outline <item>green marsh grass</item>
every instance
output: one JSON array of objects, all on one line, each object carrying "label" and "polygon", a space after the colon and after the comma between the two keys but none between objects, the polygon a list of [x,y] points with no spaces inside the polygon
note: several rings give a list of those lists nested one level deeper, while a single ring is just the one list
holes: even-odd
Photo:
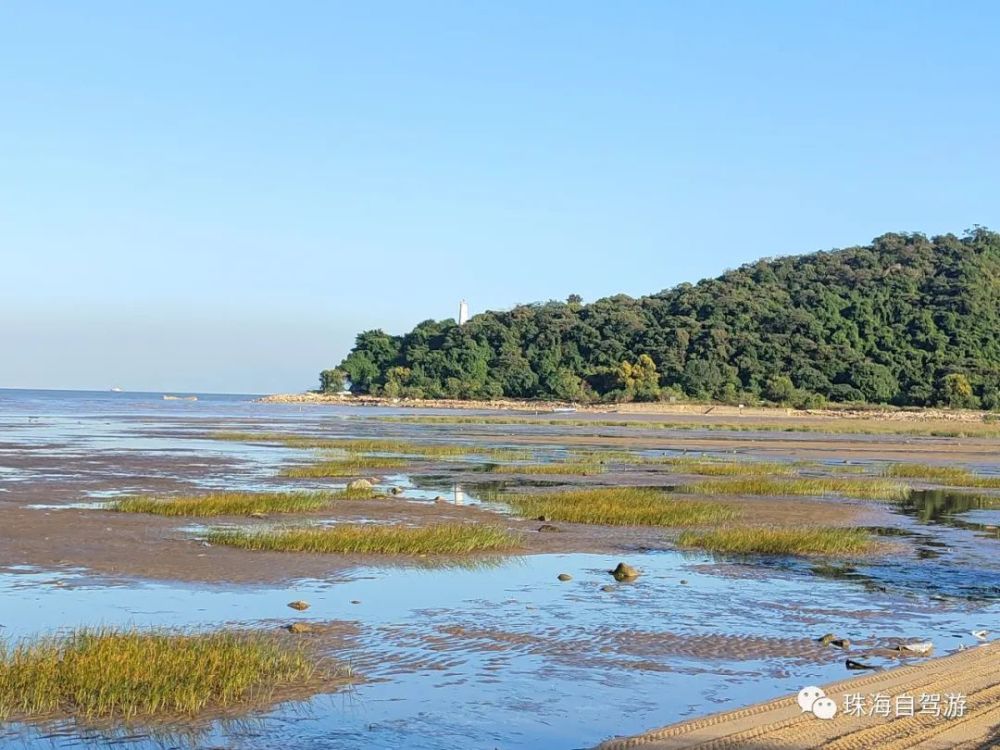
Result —
[{"label": "green marsh grass", "polygon": [[797,556],[814,555],[845,555],[870,553],[878,547],[877,543],[865,529],[823,527],[817,528],[771,527],[728,527],[703,531],[685,531],[678,537],[678,545],[687,548],[695,548],[718,553],[787,555]]},{"label": "green marsh grass", "polygon": [[689,494],[706,495],[806,496],[838,495],[860,499],[892,501],[905,499],[910,491],[905,484],[876,478],[871,479],[847,477],[805,477],[782,479],[774,479],[760,476],[736,479],[707,480],[688,484],[678,487],[678,491]]},{"label": "green marsh grass", "polygon": [[579,450],[572,453],[573,460],[583,463],[590,463],[657,466],[670,466],[681,472],[710,476],[746,476],[769,475],[789,475],[794,473],[799,464],[745,460],[730,460],[709,456],[648,456],[637,452],[621,451]]},{"label": "green marsh grass", "polygon": [[210,529],[206,536],[208,543],[261,551],[273,551],[350,554],[421,555],[457,555],[481,552],[503,552],[515,550],[521,545],[518,535],[498,526],[479,524],[445,523],[429,526],[413,527],[366,524],[345,524],[328,527],[292,527],[257,530],[220,528]]},{"label": "green marsh grass", "polygon": [[886,466],[882,473],[884,477],[899,478],[924,479],[946,485],[958,487],[993,488],[1000,488],[1000,477],[991,477],[979,475],[965,467],[907,463],[894,463]]},{"label": "green marsh grass", "polygon": [[589,476],[603,473],[607,469],[604,464],[589,462],[554,462],[541,464],[496,464],[490,466],[490,472],[505,474],[557,475],[570,475]]},{"label": "green marsh grass", "polygon": [[298,465],[284,469],[280,474],[285,477],[294,478],[357,477],[370,472],[392,469],[398,469],[406,466],[410,463],[407,459],[373,456],[350,456],[346,458],[326,460],[312,464]]},{"label": "green marsh grass", "polygon": [[198,495],[187,495],[175,497],[131,496],[115,500],[107,506],[109,510],[118,512],[143,513],[165,516],[193,516],[198,517],[282,513],[301,513],[319,510],[329,507],[332,502],[342,499],[369,499],[377,496],[373,490],[354,490],[334,492],[211,492]]},{"label": "green marsh grass", "polygon": [[603,525],[672,527],[706,525],[728,521],[738,516],[739,512],[736,508],[721,503],[676,499],[662,491],[645,488],[619,487],[531,494],[501,495],[498,499],[508,504],[520,515],[527,517],[542,517],[558,521]]},{"label": "green marsh grass", "polygon": [[191,716],[206,711],[266,705],[276,693],[288,688],[303,691],[326,678],[303,648],[273,634],[230,631],[199,634],[102,628],[77,630],[68,634],[0,644],[0,720],[11,718],[39,719],[63,717],[124,720]]},{"label": "green marsh grass", "polygon": [[725,460],[709,458],[674,457],[665,457],[649,461],[652,463],[670,466],[680,472],[708,476],[778,476],[794,474],[795,468],[792,464],[776,462],[762,462],[739,460]]}]

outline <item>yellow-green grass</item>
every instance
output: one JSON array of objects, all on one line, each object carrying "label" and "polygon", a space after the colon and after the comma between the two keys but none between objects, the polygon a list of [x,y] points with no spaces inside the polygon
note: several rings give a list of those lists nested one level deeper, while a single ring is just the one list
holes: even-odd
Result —
[{"label": "yellow-green grass", "polygon": [[517,535],[499,526],[482,524],[444,523],[428,526],[413,527],[366,524],[346,524],[327,527],[292,527],[257,530],[224,528],[210,529],[206,536],[207,542],[250,550],[347,554],[420,555],[459,555],[480,552],[504,552],[516,549],[521,545]]},{"label": "yellow-green grass", "polygon": [[883,471],[883,476],[895,478],[901,478],[924,479],[946,485],[960,487],[993,488],[1000,488],[1000,477],[991,477],[979,475],[967,468],[959,466],[947,466],[911,463],[894,463],[887,465]]},{"label": "yellow-green grass", "polygon": [[795,467],[789,463],[771,462],[763,462],[740,460],[726,460],[707,458],[677,457],[666,457],[650,460],[651,463],[668,465],[681,472],[709,476],[775,476],[790,475],[794,473]]},{"label": "yellow-green grass", "polygon": [[857,528],[820,527],[816,528],[776,527],[728,527],[701,531],[686,531],[681,533],[678,539],[678,545],[685,548],[695,548],[719,553],[785,555],[799,556],[812,555],[849,555],[870,553],[877,549],[877,543],[866,530]]},{"label": "yellow-green grass", "polygon": [[214,492],[165,498],[149,496],[129,496],[114,501],[107,506],[109,510],[132,513],[145,513],[166,516],[195,516],[199,517],[281,513],[301,513],[324,509],[334,501],[341,499],[367,499],[377,496],[371,489],[351,489],[338,492]]},{"label": "yellow-green grass", "polygon": [[664,465],[671,466],[682,472],[710,476],[746,476],[769,475],[792,475],[800,464],[746,460],[729,460],[708,456],[647,456],[640,453],[627,451],[578,450],[571,454],[574,460],[584,463],[592,463],[634,465]]},{"label": "yellow-green grass", "polygon": [[774,479],[760,476],[736,479],[707,480],[680,486],[678,490],[685,493],[703,495],[808,496],[837,495],[861,499],[878,500],[901,500],[906,498],[910,488],[903,484],[883,479],[871,479],[836,477],[805,477],[782,479]]},{"label": "yellow-green grass", "polygon": [[645,488],[618,487],[531,494],[503,495],[499,499],[507,503],[520,515],[527,517],[543,517],[558,521],[603,525],[628,526],[658,526],[671,527],[709,525],[730,520],[738,516],[739,511],[730,505],[673,498],[663,491]]},{"label": "yellow-green grass", "polygon": [[606,470],[606,466],[599,463],[585,462],[554,462],[542,464],[497,464],[490,467],[490,472],[505,474],[559,475],[573,475],[588,476],[602,473]]},{"label": "yellow-green grass", "polygon": [[353,453],[389,453],[441,458],[474,455],[511,460],[531,457],[531,451],[526,449],[505,448],[467,444],[423,443],[397,439],[365,438],[326,438],[282,433],[246,432],[217,432],[210,435],[212,439],[228,441],[278,443],[292,448],[337,450]]},{"label": "yellow-green grass", "polygon": [[312,464],[299,465],[284,469],[281,473],[284,477],[297,478],[353,477],[376,471],[381,471],[389,469],[397,469],[407,466],[410,462],[405,459],[397,458],[370,456],[352,456],[342,459],[326,460]]},{"label": "yellow-green grass", "polygon": [[230,631],[197,634],[123,629],[79,629],[65,635],[47,636],[28,641],[0,643],[0,721],[11,718],[28,720],[69,717],[80,719],[140,720],[193,715],[206,711],[261,707],[288,688],[305,694],[330,677],[301,646],[274,634]]}]

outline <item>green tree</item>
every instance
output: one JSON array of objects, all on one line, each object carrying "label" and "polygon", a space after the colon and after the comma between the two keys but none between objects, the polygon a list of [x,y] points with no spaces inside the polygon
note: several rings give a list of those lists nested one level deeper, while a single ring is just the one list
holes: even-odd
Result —
[{"label": "green tree", "polygon": [[344,390],[346,382],[346,373],[341,369],[335,368],[321,371],[320,376],[320,385],[319,390],[323,393],[339,393]]},{"label": "green tree", "polygon": [[942,378],[939,391],[939,402],[953,408],[971,408],[978,405],[975,398],[972,386],[967,376],[961,373],[949,373]]}]

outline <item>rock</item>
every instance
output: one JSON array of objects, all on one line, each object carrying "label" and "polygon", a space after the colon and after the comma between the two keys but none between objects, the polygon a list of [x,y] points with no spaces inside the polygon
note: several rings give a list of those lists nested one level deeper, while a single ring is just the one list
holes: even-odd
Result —
[{"label": "rock", "polygon": [[622,581],[633,580],[641,575],[637,569],[626,563],[620,562],[615,569],[608,572],[618,581]]},{"label": "rock", "polygon": [[562,573],[557,576],[557,577],[559,581],[563,581],[564,582],[572,580],[572,576],[566,573]]},{"label": "rock", "polygon": [[356,479],[347,484],[347,490],[354,490],[358,491],[367,490],[372,490],[374,486],[372,482],[366,479]]},{"label": "rock", "polygon": [[556,526],[549,524],[542,524],[538,529],[539,532],[557,532],[560,530]]},{"label": "rock", "polygon": [[310,604],[302,600],[296,600],[296,601],[289,602],[287,606],[291,608],[299,611],[303,611],[309,608]]},{"label": "rock", "polygon": [[351,603],[353,605],[357,605],[361,604],[361,601],[359,600],[351,600],[350,604]]},{"label": "rock", "polygon": [[829,642],[829,645],[840,648],[846,650],[850,650],[851,644],[849,640],[845,638],[841,638],[839,639],[834,639]]},{"label": "rock", "polygon": [[601,591],[603,592],[610,593],[615,591],[617,589],[612,585],[605,585],[601,587]]},{"label": "rock", "polygon": [[313,631],[313,628],[309,624],[296,622],[288,625],[284,628],[289,632],[295,634],[309,633]]},{"label": "rock", "polygon": [[848,670],[870,670],[879,669],[877,667],[860,662],[850,659],[845,660],[845,665]]},{"label": "rock", "polygon": [[827,633],[816,640],[823,645],[828,645],[837,637],[832,633]]},{"label": "rock", "polygon": [[679,582],[680,585],[688,585],[688,581],[685,579],[681,579]]}]

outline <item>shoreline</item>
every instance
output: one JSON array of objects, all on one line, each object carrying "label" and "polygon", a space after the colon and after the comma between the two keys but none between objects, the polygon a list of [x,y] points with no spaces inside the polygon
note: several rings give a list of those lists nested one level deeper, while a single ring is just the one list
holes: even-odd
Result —
[{"label": "shoreline", "polygon": [[752,406],[742,407],[725,404],[699,403],[633,402],[611,404],[582,404],[553,400],[490,399],[486,400],[392,398],[366,395],[324,394],[310,391],[305,393],[272,394],[255,399],[255,403],[299,404],[404,408],[418,409],[515,411],[539,414],[573,414],[660,415],[761,418],[792,420],[830,420],[843,419],[881,421],[925,422],[932,421],[986,424],[995,418],[1000,428],[1000,416],[985,411],[918,407],[873,406],[813,409],[798,409],[776,406]]},{"label": "shoreline", "polygon": [[[823,685],[826,695],[837,703],[838,715],[827,721],[801,710],[794,694],[724,712],[701,716],[630,737],[613,738],[599,745],[595,750],[678,750],[682,748],[785,748],[793,750],[822,747],[844,750],[878,747],[882,750],[961,748],[966,749],[996,747],[1000,735],[1000,641],[995,641],[916,664],[880,671]],[[876,693],[890,697],[888,715],[856,716],[844,714],[845,696],[863,696],[871,709]],[[951,694],[965,698],[964,711],[949,718],[943,714]],[[921,711],[921,695],[939,696],[942,715]],[[905,710],[897,716],[896,697],[913,696],[916,708],[912,716]]]}]

